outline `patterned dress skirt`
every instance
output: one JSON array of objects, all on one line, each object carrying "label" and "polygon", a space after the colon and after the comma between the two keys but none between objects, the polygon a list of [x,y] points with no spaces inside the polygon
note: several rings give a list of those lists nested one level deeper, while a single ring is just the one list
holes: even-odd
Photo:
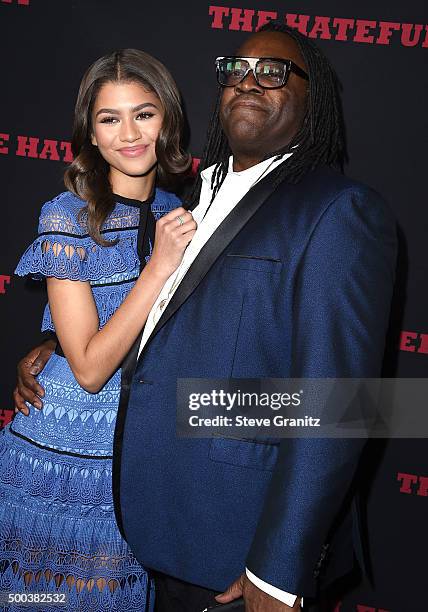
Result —
[{"label": "patterned dress skirt", "polygon": [[89,394],[78,385],[65,358],[53,354],[38,380],[45,389],[44,408],[40,411],[30,406],[30,417],[19,414],[0,434],[0,591],[2,599],[0,609],[10,612],[24,611],[103,612],[153,611],[154,597],[152,585],[145,570],[138,563],[118,530],[114,516],[112,494],[112,442],[120,389],[120,372],[116,373],[98,394]]}]

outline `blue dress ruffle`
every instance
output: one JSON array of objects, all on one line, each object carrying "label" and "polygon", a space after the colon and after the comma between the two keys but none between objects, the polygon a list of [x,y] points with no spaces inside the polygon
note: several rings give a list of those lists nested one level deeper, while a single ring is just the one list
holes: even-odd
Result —
[{"label": "blue dress ruffle", "polygon": [[[37,379],[46,391],[41,412],[29,406],[30,416],[17,414],[12,423],[0,433],[0,592],[21,593],[58,593],[67,595],[67,605],[46,604],[34,606],[39,612],[57,610],[65,612],[152,611],[154,600],[151,583],[118,531],[114,517],[111,485],[113,437],[120,391],[120,370],[114,374],[99,393],[92,395],[79,386],[65,358],[54,353]],[[69,192],[65,192],[43,206],[39,221],[38,236],[21,257],[15,273],[39,279],[49,276],[71,280],[90,281],[101,328],[120,305],[138,278],[140,263],[137,250],[137,240],[140,212],[139,203],[118,202],[103,226],[103,238],[119,241],[111,247],[100,247],[88,236],[85,215],[81,211],[85,203]],[[181,204],[177,197],[158,189],[151,207],[156,219]],[[44,313],[42,329],[55,331],[48,304]],[[16,603],[3,607],[9,612],[27,611],[33,607]]]}]

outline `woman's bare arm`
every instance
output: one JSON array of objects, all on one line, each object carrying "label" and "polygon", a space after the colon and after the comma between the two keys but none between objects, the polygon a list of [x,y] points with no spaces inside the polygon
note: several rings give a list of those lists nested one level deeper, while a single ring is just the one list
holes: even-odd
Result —
[{"label": "woman's bare arm", "polygon": [[[125,300],[101,330],[99,330],[99,319],[90,284],[86,282],[47,278],[48,296],[52,317],[59,342],[73,372],[79,384],[89,392],[97,392],[118,368],[140,332],[155,301],[169,276],[175,271],[180,263],[186,247],[193,237],[197,226],[191,215],[182,208],[178,208],[164,216],[157,222],[155,244],[151,258]],[[177,221],[178,216],[184,217],[185,223],[181,226]]]}]

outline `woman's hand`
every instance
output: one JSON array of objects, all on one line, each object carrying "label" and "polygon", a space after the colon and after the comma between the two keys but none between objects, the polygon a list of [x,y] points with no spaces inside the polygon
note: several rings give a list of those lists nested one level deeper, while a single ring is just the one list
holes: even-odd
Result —
[{"label": "woman's hand", "polygon": [[190,211],[186,211],[183,207],[179,207],[170,212],[157,221],[156,225],[155,242],[153,250],[149,264],[151,269],[166,279],[177,269],[181,262],[186,248],[194,236],[197,226]]}]

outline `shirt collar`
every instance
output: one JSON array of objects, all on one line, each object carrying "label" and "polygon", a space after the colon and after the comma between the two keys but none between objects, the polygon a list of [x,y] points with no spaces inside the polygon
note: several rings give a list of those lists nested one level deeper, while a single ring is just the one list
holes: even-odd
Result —
[{"label": "shirt collar", "polygon": [[[279,155],[275,155],[263,161],[243,171],[233,171],[233,156],[229,156],[228,167],[228,171],[227,176],[233,177],[237,177],[237,179],[249,180],[263,174],[274,160],[279,159]],[[210,184],[211,180],[216,164],[214,164],[201,172],[201,179],[206,183]],[[281,159],[285,159],[291,155],[290,153],[286,153],[281,156]]]},{"label": "shirt collar", "polygon": [[126,205],[131,207],[140,208],[144,205],[151,205],[155,199],[156,191],[154,188],[152,192],[147,200],[143,201],[136,199],[127,198],[123,196],[113,193],[113,198],[114,196],[115,201]]}]

